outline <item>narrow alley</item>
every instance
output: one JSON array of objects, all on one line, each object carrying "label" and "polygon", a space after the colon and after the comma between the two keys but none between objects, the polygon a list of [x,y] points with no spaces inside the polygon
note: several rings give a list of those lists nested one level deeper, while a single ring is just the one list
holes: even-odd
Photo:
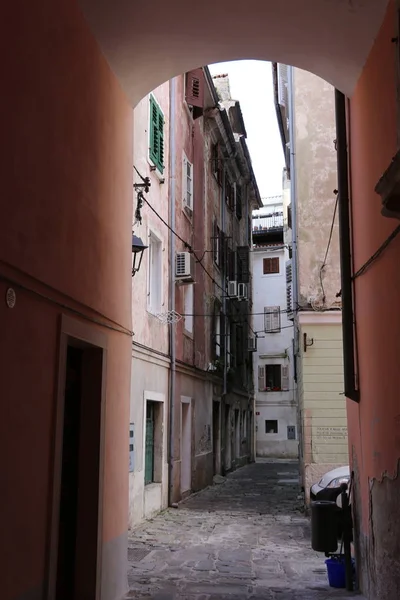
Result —
[{"label": "narrow alley", "polygon": [[137,528],[131,534],[128,551],[130,592],[126,598],[162,600],[186,599],[191,600],[275,600],[327,600],[335,598],[347,599],[356,595],[328,587],[324,561],[325,557],[310,550],[310,523],[301,511],[302,499],[298,482],[298,466],[296,462],[265,462],[249,464],[229,475],[226,480],[190,497],[176,508],[171,508]]}]

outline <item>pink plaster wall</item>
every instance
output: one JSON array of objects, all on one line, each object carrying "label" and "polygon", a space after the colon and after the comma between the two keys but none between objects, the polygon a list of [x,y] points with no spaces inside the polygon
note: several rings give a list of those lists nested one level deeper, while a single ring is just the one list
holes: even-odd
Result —
[{"label": "pink plaster wall", "polygon": [[[399,255],[400,241],[398,237],[372,267],[355,282],[355,304],[358,342],[359,379],[361,394],[359,406],[348,400],[349,437],[350,453],[356,461],[360,476],[363,524],[364,530],[368,531],[369,503],[369,478],[382,478],[385,472],[394,474],[400,454],[399,420],[400,414],[399,390],[400,386],[400,372],[398,366],[398,358],[400,350],[400,314],[398,310],[400,287]],[[354,264],[355,272],[371,256],[397,225],[396,221],[382,217],[380,197],[374,192],[374,187],[396,151],[396,128],[395,45],[390,41],[395,33],[394,0],[389,6],[384,22],[350,103],[350,139]]]},{"label": "pink plaster wall", "polygon": [[[43,0],[40,5],[21,0],[5,7],[0,45],[2,60],[1,130],[0,167],[2,191],[0,202],[0,274],[13,280],[17,295],[16,307],[10,311],[4,302],[6,282],[0,283],[0,311],[1,403],[4,419],[0,439],[2,460],[0,510],[2,521],[0,556],[2,567],[1,597],[5,600],[35,593],[40,597],[46,570],[45,561],[49,522],[49,503],[52,473],[52,448],[56,393],[59,319],[62,312],[74,315],[69,308],[90,317],[131,328],[130,242],[132,198],[132,111],[90,32],[75,2]],[[111,570],[109,563],[116,547],[119,553],[127,525],[128,422],[131,336],[103,329],[108,338],[108,369],[106,375],[106,414],[103,581],[106,588],[102,597],[112,599],[123,593],[126,583],[124,566]],[[18,287],[22,284],[46,296],[49,301]]]}]

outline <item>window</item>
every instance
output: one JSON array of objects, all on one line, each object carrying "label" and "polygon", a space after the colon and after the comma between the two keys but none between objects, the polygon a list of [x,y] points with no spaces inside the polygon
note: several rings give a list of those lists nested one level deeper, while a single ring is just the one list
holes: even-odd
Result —
[{"label": "window", "polygon": [[277,333],[281,331],[281,310],[279,306],[264,307],[264,329],[266,333]]},{"label": "window", "polygon": [[295,426],[287,426],[287,439],[290,440],[295,440],[296,438],[296,430]]},{"label": "window", "polygon": [[183,156],[182,173],[182,182],[183,200],[183,204],[189,211],[193,211],[193,164],[187,159],[186,155]]},{"label": "window", "polygon": [[243,283],[250,283],[250,259],[249,250],[250,252],[249,246],[237,246],[237,270],[238,274],[237,281]]},{"label": "window", "polygon": [[194,295],[193,288],[194,288],[193,284],[185,285],[184,292],[184,311],[185,315],[184,320],[184,327],[187,332],[193,333],[193,329]]},{"label": "window", "polygon": [[222,172],[221,163],[219,155],[219,149],[218,144],[214,144],[212,148],[212,154],[211,158],[212,166],[212,170],[213,174],[217,181],[219,185],[222,185]]},{"label": "window", "polygon": [[242,217],[242,193],[241,186],[237,184],[236,185],[236,203],[235,205],[236,215],[239,221]]},{"label": "window", "polygon": [[149,157],[161,174],[164,170],[164,116],[160,107],[152,95],[150,97],[150,138]]},{"label": "window", "polygon": [[161,310],[162,298],[162,246],[161,242],[152,231],[149,236],[149,245],[148,258],[149,262],[148,277],[148,307],[151,312],[158,312]]},{"label": "window", "polygon": [[213,234],[212,243],[214,263],[219,267],[221,267],[223,259],[223,234],[218,226],[215,220],[213,230],[214,228]]},{"label": "window", "polygon": [[259,391],[275,392],[280,391],[289,391],[289,369],[288,365],[274,364],[268,364],[258,366],[258,387]]},{"label": "window", "polygon": [[221,319],[220,314],[216,314],[218,315],[215,315],[215,355],[218,359],[221,355]]},{"label": "window", "polygon": [[265,420],[265,433],[267,434],[271,434],[271,433],[275,434],[278,433],[278,421],[276,420]]},{"label": "window", "polygon": [[273,258],[264,258],[263,261],[263,274],[276,274],[280,272],[279,264],[279,260],[278,256]]},{"label": "window", "polygon": [[164,402],[152,401],[147,400],[145,404],[146,416],[145,443],[144,476],[144,481],[145,485],[162,482],[162,472],[164,456],[163,455],[163,412]]},{"label": "window", "polygon": [[235,189],[233,185],[231,183],[227,175],[225,178],[225,199],[227,204],[230,209],[230,210],[234,210],[235,206]]}]

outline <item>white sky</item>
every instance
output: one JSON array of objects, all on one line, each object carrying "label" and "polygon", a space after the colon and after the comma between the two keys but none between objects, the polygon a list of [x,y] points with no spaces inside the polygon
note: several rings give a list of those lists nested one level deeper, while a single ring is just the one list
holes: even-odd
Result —
[{"label": "white sky", "polygon": [[284,158],[274,105],[271,63],[267,62],[245,60],[215,64],[209,66],[212,75],[228,73],[232,98],[240,102],[247,133],[247,141],[261,197],[273,196],[282,194],[282,170],[284,166]]}]

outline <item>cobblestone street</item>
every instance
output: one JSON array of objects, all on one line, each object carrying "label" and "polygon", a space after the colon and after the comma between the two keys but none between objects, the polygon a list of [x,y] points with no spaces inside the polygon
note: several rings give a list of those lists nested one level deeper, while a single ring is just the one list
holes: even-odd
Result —
[{"label": "cobblestone street", "polygon": [[328,586],[323,554],[313,552],[310,547],[310,528],[308,519],[302,514],[297,463],[263,462],[247,466],[229,475],[224,482],[190,497],[176,509],[172,508],[136,529],[130,536],[128,555],[130,592],[126,598],[162,600],[314,600],[345,599],[355,596],[343,590],[336,590]]}]

